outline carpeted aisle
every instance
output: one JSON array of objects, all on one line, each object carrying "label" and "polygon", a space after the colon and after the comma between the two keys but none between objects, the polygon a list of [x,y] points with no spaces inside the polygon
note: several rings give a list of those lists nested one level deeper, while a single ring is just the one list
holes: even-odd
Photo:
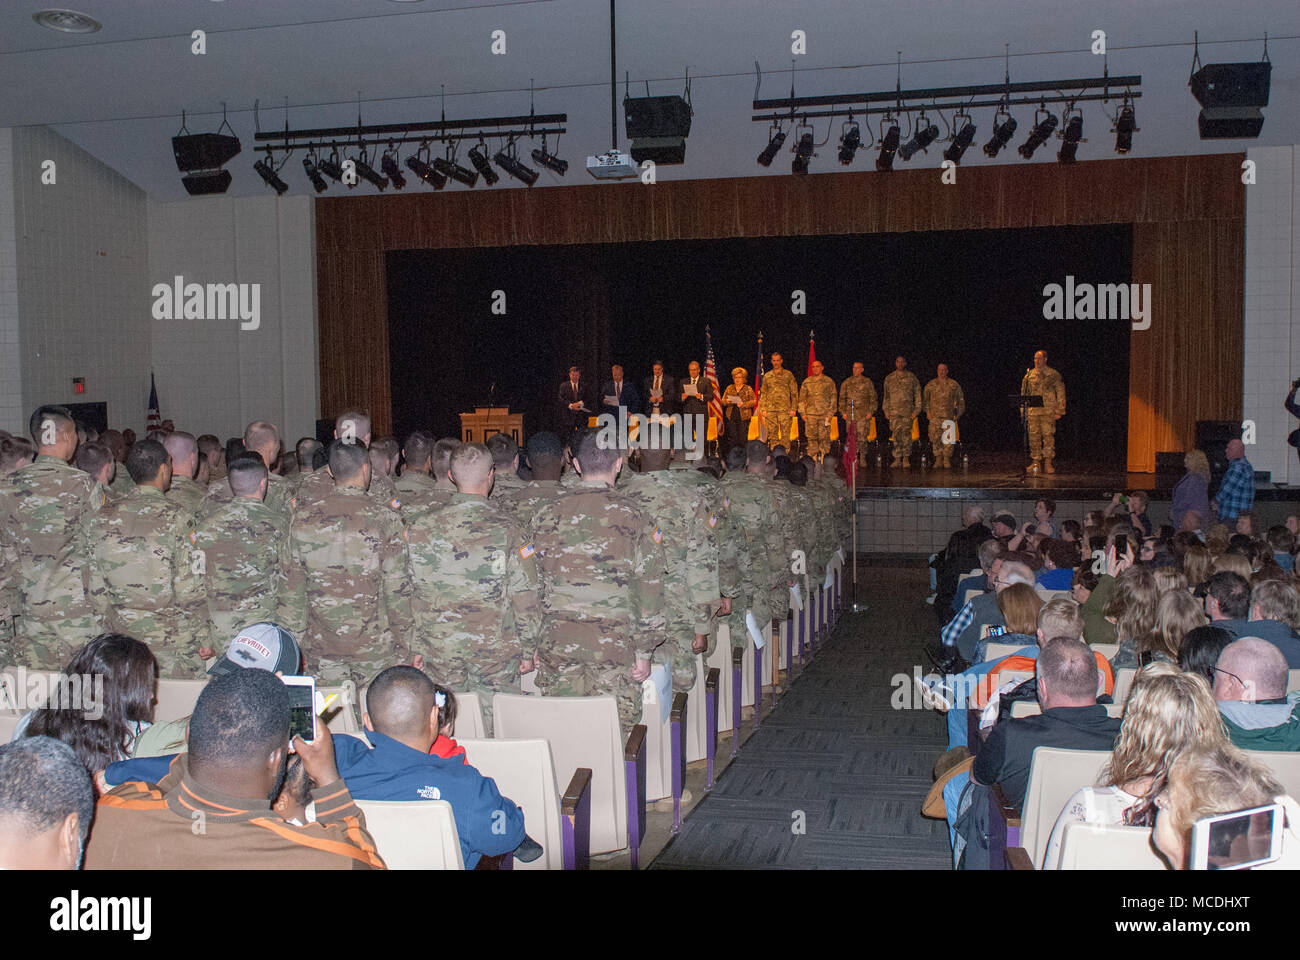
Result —
[{"label": "carpeted aisle", "polygon": [[[653,868],[820,868],[951,869],[946,823],[920,817],[920,804],[931,782],[932,767],[946,743],[943,719],[929,710],[891,708],[891,678],[898,673],[911,677],[913,665],[925,665],[919,648],[937,632],[934,612],[921,601],[927,592],[927,568],[913,563],[859,568],[867,613],[846,613],[830,639],[769,714],[705,798],[683,822],[681,832],[656,859]],[[910,686],[905,703],[913,703]]]}]

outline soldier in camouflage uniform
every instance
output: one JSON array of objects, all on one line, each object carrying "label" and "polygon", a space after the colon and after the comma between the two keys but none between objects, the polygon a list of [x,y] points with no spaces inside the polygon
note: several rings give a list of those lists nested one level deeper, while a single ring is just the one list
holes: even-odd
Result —
[{"label": "soldier in camouflage uniform", "polygon": [[268,485],[268,475],[264,462],[257,455],[247,455],[229,463],[227,480],[235,495],[231,501],[221,504],[199,522],[190,542],[204,556],[201,564],[211,636],[216,642],[235,635],[243,628],[256,622],[282,623],[280,604],[286,589],[290,560],[288,534],[289,518],[264,503]]},{"label": "soldier in camouflage uniform", "polygon": [[744,615],[751,609],[760,628],[770,620],[776,624],[785,619],[789,608],[789,555],[786,548],[785,531],[768,476],[770,472],[770,454],[764,442],[755,440],[746,445],[746,469],[727,473],[722,482],[723,506],[733,530],[738,531],[745,539],[738,552],[738,589],[728,621],[732,648],[743,648],[750,642]]},{"label": "soldier in camouflage uniform", "polygon": [[194,480],[199,464],[199,456],[196,440],[190,433],[175,432],[168,435],[162,443],[171,457],[173,467],[170,486],[166,492],[167,499],[177,503],[191,519],[196,516],[207,493],[207,489]]},{"label": "soldier in camouflage uniform", "polygon": [[125,466],[125,462],[128,450],[128,445],[122,432],[115,429],[108,429],[100,436],[100,440],[112,451],[116,466],[115,472],[111,482],[106,491],[106,499],[110,501],[119,499],[129,493],[134,484]]},{"label": "soldier in camouflage uniform", "polygon": [[298,637],[310,671],[323,683],[337,684],[351,678],[360,688],[387,666],[408,661],[413,628],[410,574],[404,525],[398,513],[366,495],[371,470],[365,446],[336,440],[330,447],[329,464],[335,486],[332,494],[297,505],[290,528],[291,561],[285,594],[283,626]]},{"label": "soldier in camouflage uniform", "polygon": [[824,374],[824,366],[819,360],[811,364],[812,374],[804,380],[799,392],[798,411],[804,419],[807,453],[818,461],[824,457],[829,447],[830,437],[830,419],[835,416],[837,395],[835,382]]},{"label": "soldier in camouflage uniform", "polygon": [[0,480],[0,552],[10,587],[11,612],[17,619],[17,639],[1,634],[0,662],[47,670],[59,670],[82,645],[99,632],[98,620],[84,585],[85,524],[103,504],[104,494],[96,489],[93,478],[69,464],[78,444],[75,423],[65,407],[41,407],[31,417],[31,433],[37,448],[36,460]]},{"label": "soldier in camouflage uniform", "polygon": [[839,393],[839,413],[845,417],[846,423],[854,423],[859,465],[866,465],[866,451],[869,433],[869,424],[877,406],[877,395],[872,381],[864,375],[864,365],[860,362],[855,362],[852,367],[853,375],[841,383]]},{"label": "soldier in camouflage uniform", "polygon": [[923,403],[927,418],[929,439],[934,453],[936,467],[950,468],[954,444],[944,442],[945,421],[951,420],[955,426],[965,409],[964,395],[958,383],[950,378],[947,365],[940,363],[937,368],[937,376],[924,386]]},{"label": "soldier in camouflage uniform", "polygon": [[663,532],[664,578],[666,625],[669,640],[656,654],[657,661],[671,665],[674,692],[687,692],[695,685],[696,655],[707,651],[713,616],[719,597],[715,531],[718,520],[703,486],[685,478],[687,471],[667,469],[673,453],[668,449],[646,449],[641,451],[641,473],[627,472],[625,485],[618,489]]},{"label": "soldier in camouflage uniform", "polygon": [[561,497],[569,491],[560,483],[565,459],[563,446],[558,436],[550,431],[543,431],[530,435],[526,445],[528,464],[533,476],[533,480],[503,495],[497,502],[502,509],[510,512],[525,530],[530,528],[533,518],[542,506]]},{"label": "soldier in camouflage uniform", "polygon": [[716,617],[710,621],[706,646],[702,653],[707,661],[715,649],[718,618],[729,616],[732,610],[732,600],[739,592],[737,568],[741,537],[727,535],[729,502],[725,498],[719,481],[714,475],[699,468],[697,462],[680,459],[675,454],[669,469],[680,482],[699,489],[706,499],[712,522],[699,529],[698,533],[706,537],[712,545],[707,549],[716,550],[719,591]]},{"label": "soldier in camouflage uniform", "polygon": [[[294,508],[332,496],[336,488],[327,465],[301,477],[294,492]],[[335,438],[346,444],[356,443],[368,450],[371,439],[371,425],[369,415],[361,410],[347,410],[337,418],[334,433]],[[365,492],[368,498],[396,512],[400,512],[402,502],[391,478],[382,473],[372,474]],[[273,461],[268,461],[268,469],[273,469]]]},{"label": "soldier in camouflage uniform", "polygon": [[507,493],[522,488],[526,483],[518,476],[519,458],[519,447],[512,437],[503,433],[497,433],[488,438],[486,445],[493,456],[495,479],[490,495],[494,499],[499,499]]},{"label": "soldier in camouflage uniform", "polygon": [[[288,517],[294,507],[294,485],[292,481],[274,472],[279,459],[281,443],[278,431],[274,424],[262,420],[250,422],[244,433],[244,446],[248,453],[261,456],[268,470],[268,490],[265,501],[268,506]],[[199,509],[200,517],[208,515],[221,504],[230,502],[234,496],[227,479],[210,486],[206,497]]]},{"label": "soldier in camouflage uniform", "polygon": [[772,369],[763,376],[758,404],[758,412],[765,426],[768,446],[772,447],[778,444],[785,444],[788,440],[791,422],[795,414],[798,401],[798,387],[794,375],[783,367],[783,356],[779,353],[773,353],[771,357]]},{"label": "soldier in camouflage uniform", "polygon": [[406,463],[400,476],[393,484],[402,505],[401,511],[408,524],[426,511],[445,505],[448,499],[436,488],[435,480],[431,474],[433,453],[435,441],[431,433],[419,429],[408,436],[403,448]]},{"label": "soldier in camouflage uniform", "polygon": [[1056,472],[1053,464],[1055,423],[1065,412],[1066,398],[1063,380],[1059,372],[1047,365],[1047,353],[1041,349],[1034,354],[1034,367],[1030,368],[1022,380],[1021,396],[1042,396],[1043,406],[1027,408],[1030,456],[1031,462],[1028,472],[1037,473],[1040,467],[1050,474]]},{"label": "soldier in camouflage uniform", "polygon": [[408,539],[413,588],[412,604],[416,625],[413,649],[424,657],[425,669],[437,681],[453,690],[480,692],[488,736],[492,735],[492,694],[520,692],[520,670],[531,670],[540,627],[534,548],[514,517],[487,498],[493,479],[493,457],[485,445],[465,442],[452,455],[451,472],[459,491],[441,511],[420,515],[408,526]]},{"label": "soldier in camouflage uniform", "polygon": [[913,373],[907,370],[905,358],[898,356],[895,361],[895,369],[884,380],[882,407],[890,426],[893,457],[891,467],[901,467],[910,453],[912,441],[912,427],[922,408],[922,394],[919,382]]},{"label": "soldier in camouflage uniform", "polygon": [[575,459],[583,475],[583,484],[568,495],[542,507],[534,519],[531,536],[536,553],[542,621],[541,636],[537,650],[537,687],[544,695],[563,696],[614,695],[623,733],[626,737],[642,715],[641,683],[650,676],[652,653],[666,638],[663,541],[666,535],[612,487],[623,461],[620,450],[599,448],[595,431],[584,436]]},{"label": "soldier in camouflage uniform", "polygon": [[199,678],[205,675],[200,650],[209,646],[209,632],[202,578],[190,537],[193,527],[192,519],[181,507],[165,498],[164,491],[170,479],[170,457],[161,443],[145,439],[133,445],[126,464],[136,487],[122,499],[107,504],[91,521],[86,535],[89,542],[88,582],[91,598],[106,632],[127,634],[148,644],[158,663],[159,677],[173,679]]}]

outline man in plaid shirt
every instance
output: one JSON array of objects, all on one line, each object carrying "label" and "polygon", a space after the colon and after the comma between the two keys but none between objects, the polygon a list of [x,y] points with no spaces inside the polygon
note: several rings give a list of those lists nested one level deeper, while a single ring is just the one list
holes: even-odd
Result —
[{"label": "man in plaid shirt", "polygon": [[1233,439],[1227,444],[1226,455],[1229,461],[1229,467],[1225,473],[1213,504],[1217,512],[1220,523],[1234,521],[1240,514],[1251,511],[1255,495],[1253,467],[1245,457],[1244,443],[1239,439]]}]

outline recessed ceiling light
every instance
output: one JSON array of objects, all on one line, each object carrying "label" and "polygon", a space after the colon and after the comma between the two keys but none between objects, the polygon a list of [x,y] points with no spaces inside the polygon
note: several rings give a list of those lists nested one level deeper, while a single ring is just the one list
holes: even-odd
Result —
[{"label": "recessed ceiling light", "polygon": [[78,34],[87,34],[99,31],[103,27],[98,21],[83,13],[65,9],[46,9],[32,15],[35,22],[43,27],[60,32]]}]

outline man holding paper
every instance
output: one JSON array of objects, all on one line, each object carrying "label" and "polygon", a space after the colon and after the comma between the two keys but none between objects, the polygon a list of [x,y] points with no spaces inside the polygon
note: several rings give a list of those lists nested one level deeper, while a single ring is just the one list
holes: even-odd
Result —
[{"label": "man holding paper", "polygon": [[675,380],[664,372],[663,362],[657,361],[652,365],[652,374],[645,379],[646,413],[650,415],[670,415],[674,412],[676,403]]},{"label": "man holding paper", "polygon": [[681,410],[684,415],[708,415],[708,405],[713,398],[712,385],[702,374],[700,364],[692,360],[688,367],[688,377],[681,382],[680,392]]},{"label": "man holding paper", "polygon": [[569,378],[559,386],[558,401],[561,425],[568,435],[587,426],[588,417],[596,415],[595,403],[587,383],[582,380],[580,369],[577,365],[569,367]]},{"label": "man holding paper", "polygon": [[622,365],[613,365],[611,369],[611,379],[604,384],[601,390],[602,404],[602,412],[617,417],[620,406],[625,407],[629,413],[641,413],[640,396],[634,384],[624,380]]}]

